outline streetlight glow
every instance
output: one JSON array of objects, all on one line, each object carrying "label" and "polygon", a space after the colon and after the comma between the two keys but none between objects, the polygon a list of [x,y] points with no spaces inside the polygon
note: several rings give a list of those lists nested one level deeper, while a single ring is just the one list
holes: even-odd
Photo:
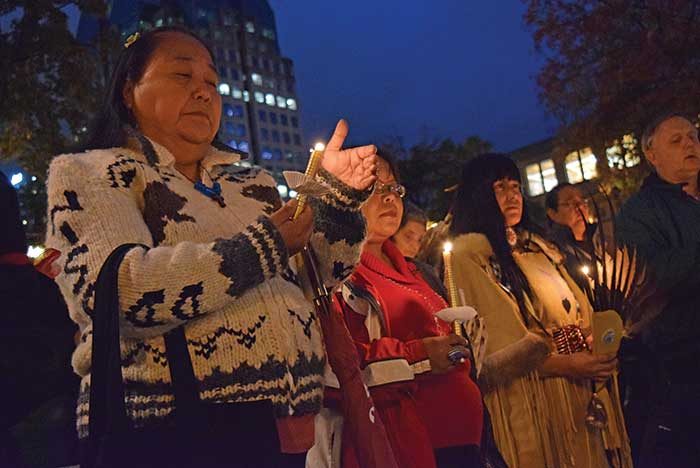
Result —
[{"label": "streetlight glow", "polygon": [[10,183],[14,186],[16,187],[20,185],[24,179],[23,175],[21,172],[17,172],[19,173],[12,174],[10,179]]}]

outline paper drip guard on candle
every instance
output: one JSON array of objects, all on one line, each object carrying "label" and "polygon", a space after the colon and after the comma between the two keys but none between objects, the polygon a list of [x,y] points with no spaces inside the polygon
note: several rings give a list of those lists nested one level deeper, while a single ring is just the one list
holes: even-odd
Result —
[{"label": "paper drip guard on candle", "polygon": [[326,194],[330,193],[330,187],[303,173],[295,171],[283,171],[282,174],[289,188],[304,196],[311,198],[319,198]]}]

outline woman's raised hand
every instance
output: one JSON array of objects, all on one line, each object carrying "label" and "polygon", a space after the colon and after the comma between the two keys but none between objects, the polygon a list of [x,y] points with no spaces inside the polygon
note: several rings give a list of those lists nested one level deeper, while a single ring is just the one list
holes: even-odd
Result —
[{"label": "woman's raised hand", "polygon": [[348,126],[346,121],[341,119],[338,123],[334,132],[326,147],[322,162],[322,167],[346,185],[358,190],[365,190],[371,186],[376,179],[377,148],[373,144],[354,148],[342,149],[342,145],[348,133]]}]

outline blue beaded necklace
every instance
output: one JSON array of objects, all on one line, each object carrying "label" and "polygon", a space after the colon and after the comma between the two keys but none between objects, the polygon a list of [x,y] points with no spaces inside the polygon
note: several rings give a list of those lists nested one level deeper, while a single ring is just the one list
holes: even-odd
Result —
[{"label": "blue beaded necklace", "polygon": [[201,193],[207,197],[217,202],[222,209],[227,206],[221,193],[222,191],[220,183],[214,180],[206,169],[202,168],[209,177],[209,179],[213,181],[213,185],[210,187],[206,186],[201,180],[195,181],[197,182],[192,181],[189,177],[185,176],[189,181],[194,183],[194,189]]},{"label": "blue beaded necklace", "polygon": [[212,187],[208,187],[201,181],[197,181],[194,185],[195,189],[206,196],[217,202],[222,208],[226,206],[225,202],[221,194],[221,187],[219,182],[214,181]]}]

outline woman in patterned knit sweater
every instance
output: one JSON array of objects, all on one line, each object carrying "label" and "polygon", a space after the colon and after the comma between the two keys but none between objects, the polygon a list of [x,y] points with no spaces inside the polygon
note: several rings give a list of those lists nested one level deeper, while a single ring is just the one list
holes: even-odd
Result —
[{"label": "woman in patterned knit sweater", "polygon": [[340,150],[348,128],[342,120],[328,144],[318,178],[332,189],[293,221],[294,203],[282,206],[272,176],[257,169],[237,166],[240,154],[211,146],[220,123],[221,104],[213,56],[201,40],[185,30],[160,27],[129,43],[119,59],[103,112],[84,153],[57,156],[51,164],[48,185],[49,214],[47,244],[65,253],[58,281],[74,321],[80,326],[81,340],[73,356],[73,368],[82,378],[76,422],[80,437],[87,436],[90,390],[92,314],[96,277],[107,256],[122,243],[144,244],[127,252],[118,274],[122,368],[127,414],[135,427],[167,428],[174,418],[173,392],[163,336],[177,327],[183,327],[201,402],[201,423],[189,428],[185,438],[156,445],[132,462],[145,466],[303,466],[305,453],[313,444],[315,414],[320,410],[323,391],[324,348],[313,307],[304,297],[288,261],[309,239],[321,260],[322,273],[328,286],[342,280],[357,261],[366,228],[359,209],[375,179],[375,146]]}]

